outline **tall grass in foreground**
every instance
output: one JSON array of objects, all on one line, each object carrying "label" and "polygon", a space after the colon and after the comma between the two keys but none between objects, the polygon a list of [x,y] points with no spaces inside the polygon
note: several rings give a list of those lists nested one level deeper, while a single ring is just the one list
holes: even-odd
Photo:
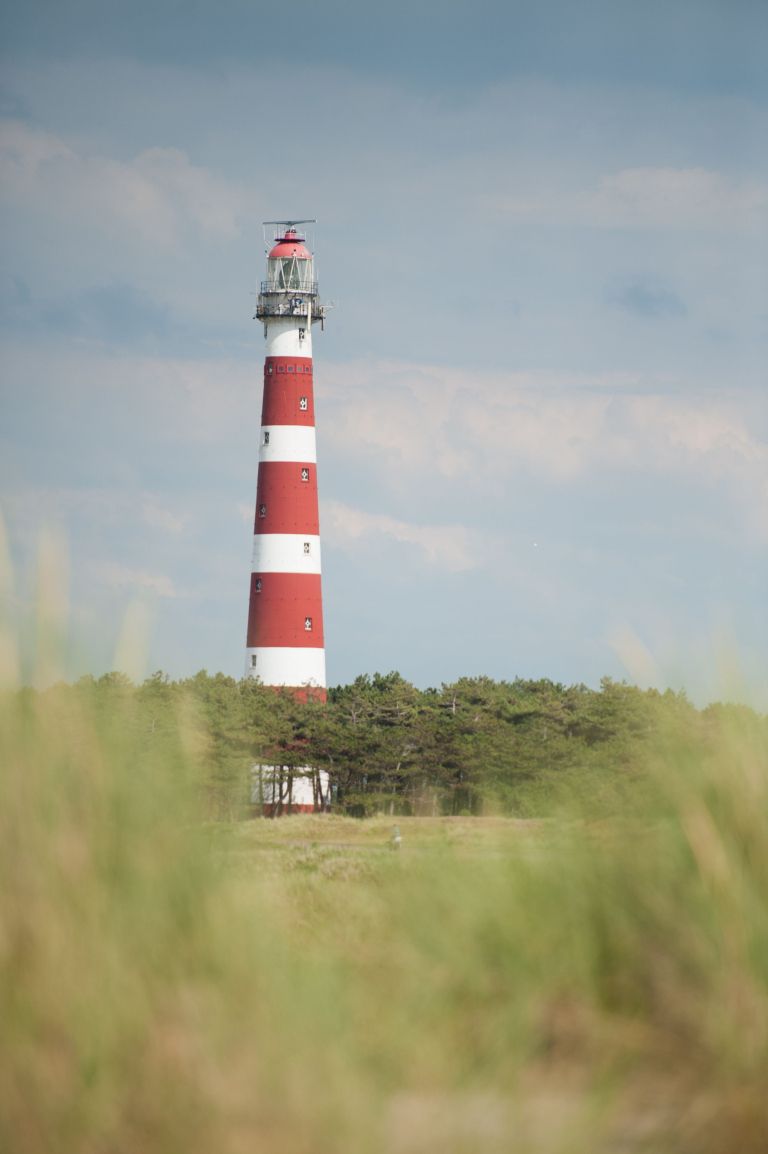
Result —
[{"label": "tall grass in foreground", "polygon": [[196,1153],[353,1154],[652,1151],[662,1154],[764,1154],[768,1136],[768,781],[764,728],[723,730],[705,762],[678,757],[661,766],[639,812],[590,824],[577,805],[546,823],[405,821],[402,852],[386,849],[387,825],[368,825],[360,847],[344,848],[360,828],[348,818],[312,818],[214,828],[197,821],[195,776],[201,753],[194,718],[180,716],[176,727],[152,741],[137,722],[129,694],[105,714],[60,694],[13,693],[0,706],[0,867],[3,888],[0,930],[0,1148],[19,1154],[70,1151],[104,1154]]}]

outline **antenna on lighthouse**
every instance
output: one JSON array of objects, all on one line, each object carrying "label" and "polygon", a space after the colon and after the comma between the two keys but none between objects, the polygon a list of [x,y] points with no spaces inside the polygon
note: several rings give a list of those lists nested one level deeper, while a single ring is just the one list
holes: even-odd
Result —
[{"label": "antenna on lighthouse", "polygon": [[[262,221],[265,252],[268,251],[268,244],[283,239],[296,232],[296,227],[305,224],[314,224],[318,222],[316,218],[272,220]],[[267,226],[275,226],[275,232],[268,243],[267,230]],[[294,239],[302,242],[306,237],[299,237],[297,234]]]}]

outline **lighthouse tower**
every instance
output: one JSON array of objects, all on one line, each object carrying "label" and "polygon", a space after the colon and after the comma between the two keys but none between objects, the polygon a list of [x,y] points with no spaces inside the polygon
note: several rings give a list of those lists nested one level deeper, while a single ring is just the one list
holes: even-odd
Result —
[{"label": "lighthouse tower", "polygon": [[325,308],[319,301],[312,256],[297,228],[311,221],[264,222],[275,227],[275,242],[268,254],[266,280],[262,282],[255,317],[263,322],[266,347],[246,659],[246,675],[258,678],[264,685],[288,687],[301,696],[325,699],[326,685],[321,588],[321,568],[313,388],[312,323],[324,321]]}]

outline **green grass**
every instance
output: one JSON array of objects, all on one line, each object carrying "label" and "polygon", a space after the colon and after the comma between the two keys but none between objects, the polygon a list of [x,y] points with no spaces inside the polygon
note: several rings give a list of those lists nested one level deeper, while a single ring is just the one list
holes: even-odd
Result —
[{"label": "green grass", "polygon": [[[654,784],[626,816],[590,821],[588,791],[548,820],[301,817],[227,825],[207,825],[197,813],[198,776],[205,747],[198,723],[182,711],[175,726],[150,743],[136,720],[129,694],[105,715],[64,694],[11,694],[0,707],[0,871],[3,889],[0,929],[0,1148],[22,1154],[41,1152],[267,1154],[444,1154],[652,1152],[659,1154],[764,1154],[768,1129],[768,852],[766,752],[759,732],[730,727],[704,760],[692,764],[683,753],[657,767]],[[395,819],[404,839],[399,853],[387,844]]]}]

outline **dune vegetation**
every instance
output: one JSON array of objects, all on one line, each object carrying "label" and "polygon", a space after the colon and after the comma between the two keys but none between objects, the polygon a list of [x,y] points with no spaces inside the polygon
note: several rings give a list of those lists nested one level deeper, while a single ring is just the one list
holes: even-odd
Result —
[{"label": "dune vegetation", "polygon": [[[768,826],[767,720],[738,706],[698,714],[681,701],[667,702],[676,718],[662,733],[609,743],[619,785],[610,781],[608,751],[566,767],[560,780],[531,773],[486,806],[454,815],[440,794],[434,815],[414,816],[414,806],[361,819],[339,813],[245,821],[229,790],[253,754],[223,723],[217,733],[203,695],[156,679],[141,688],[116,677],[43,691],[15,690],[3,694],[0,721],[0,851],[3,885],[0,937],[0,1146],[17,1154],[68,1151],[120,1154],[176,1151],[379,1154],[654,1151],[660,1154],[763,1154],[768,1133]],[[392,821],[402,830],[401,849],[390,848]]]}]

